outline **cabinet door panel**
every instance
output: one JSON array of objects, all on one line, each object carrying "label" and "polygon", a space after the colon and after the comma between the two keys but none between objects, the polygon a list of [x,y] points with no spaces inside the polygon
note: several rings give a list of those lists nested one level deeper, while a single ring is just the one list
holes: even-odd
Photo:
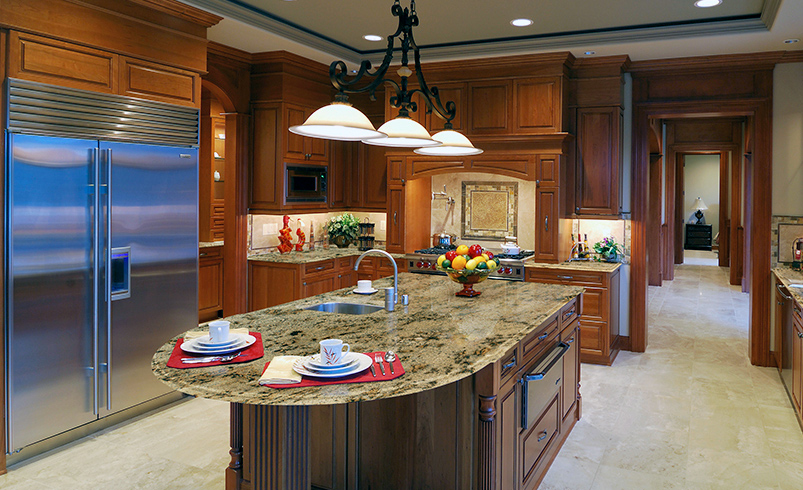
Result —
[{"label": "cabinet door panel", "polygon": [[385,154],[386,148],[373,145],[360,144],[361,148],[361,156],[359,176],[361,180],[362,191],[360,195],[361,202],[359,203],[359,207],[363,208],[380,210],[386,213],[388,176]]},{"label": "cabinet door panel", "polygon": [[603,321],[608,321],[608,315],[606,309],[607,293],[606,289],[586,287],[582,297],[582,318]]},{"label": "cabinet door panel", "polygon": [[619,108],[607,108],[605,109],[578,109],[577,122],[578,129],[576,166],[575,211],[579,214],[602,215],[616,215],[619,211],[619,197],[620,147],[619,140],[621,136],[620,127],[621,114]]},{"label": "cabinet door panel", "polygon": [[338,279],[336,275],[328,275],[330,276],[316,277],[313,279],[306,278],[303,284],[304,297],[308,297],[332,291],[336,289],[336,279]]},{"label": "cabinet door panel", "polygon": [[203,319],[211,315],[212,319],[217,316],[216,311],[222,309],[223,296],[222,291],[223,263],[222,257],[208,260],[199,259],[198,280],[199,284],[198,293],[198,308],[201,313],[199,321],[204,321]]},{"label": "cabinet door panel", "polygon": [[280,140],[279,107],[254,107],[253,112],[253,156],[250,163],[251,169],[249,180],[249,208],[262,209],[278,206],[278,196],[276,192],[277,172],[277,144]]},{"label": "cabinet door panel", "polygon": [[602,354],[607,342],[606,329],[604,324],[599,323],[588,320],[583,320],[580,324],[580,347],[582,351],[597,354]]},{"label": "cabinet door panel", "polygon": [[501,445],[500,449],[501,457],[501,465],[500,472],[502,489],[516,489],[516,471],[518,436],[520,423],[519,420],[519,387],[518,383],[511,383],[508,391],[500,395],[499,400],[499,417],[501,436]]},{"label": "cabinet door panel", "polygon": [[552,133],[560,131],[561,127],[560,92],[559,79],[516,80],[514,94],[515,94],[514,107],[516,108],[515,131],[522,133]]},{"label": "cabinet door panel", "polygon": [[249,311],[261,309],[300,299],[298,279],[300,272],[299,267],[294,265],[287,267],[276,267],[276,264],[265,265],[249,262],[248,307]]},{"label": "cabinet door panel", "polygon": [[560,182],[560,163],[558,155],[538,155],[536,162],[536,177],[539,185],[548,187],[553,186],[559,186]]},{"label": "cabinet door panel", "polygon": [[569,350],[564,354],[563,367],[562,390],[562,418],[565,418],[574,405],[577,400],[579,376],[578,352],[579,346],[579,331],[575,322],[574,326],[563,332],[562,341],[570,345]]},{"label": "cabinet door panel", "polygon": [[803,329],[798,318],[794,318],[794,325],[792,359],[792,398],[796,406],[796,410],[800,413],[803,409],[803,338],[799,337],[803,334]]},{"label": "cabinet door panel", "polygon": [[176,104],[195,106],[199,105],[201,80],[198,74],[191,72],[148,62],[122,57],[121,88],[123,95],[146,98]]},{"label": "cabinet door panel", "polygon": [[558,189],[546,188],[536,190],[536,247],[535,256],[536,260],[558,261],[558,245],[557,240],[559,211],[558,193]]},{"label": "cabinet door panel", "polygon": [[[282,135],[286,141],[286,145],[285,154],[288,158],[305,159],[305,137],[290,132],[285,130]],[[300,107],[287,105],[285,111],[286,128],[293,126],[303,124],[306,118],[306,111]]]},{"label": "cabinet door panel", "polygon": [[468,129],[470,133],[479,134],[492,134],[505,133],[509,131],[509,107],[511,83],[502,81],[500,82],[480,82],[471,84],[469,88],[470,125]]},{"label": "cabinet door panel", "polygon": [[404,188],[388,188],[388,202],[387,243],[387,252],[404,253],[404,241],[403,236],[404,232],[403,228],[404,220]]},{"label": "cabinet door panel", "polygon": [[559,393],[555,393],[554,397],[535,424],[526,432],[522,435],[521,444],[522,452],[521,456],[522,462],[522,479],[521,484],[523,489],[533,478],[537,479],[540,472],[536,471],[537,467],[545,462],[544,457],[550,444],[557,436],[562,418],[559,413]]},{"label": "cabinet door panel", "polygon": [[[450,101],[454,102],[456,107],[456,113],[455,118],[451,121],[453,130],[462,132],[465,126],[466,114],[466,95],[465,84],[452,85],[448,84],[437,84],[441,101],[444,106]],[[426,128],[432,133],[442,131],[446,122],[433,112],[427,115],[427,121]]]},{"label": "cabinet door panel", "polygon": [[468,162],[467,167],[473,170],[505,175],[525,180],[533,180],[533,166],[530,158],[526,156],[514,156],[482,157],[473,157]]}]

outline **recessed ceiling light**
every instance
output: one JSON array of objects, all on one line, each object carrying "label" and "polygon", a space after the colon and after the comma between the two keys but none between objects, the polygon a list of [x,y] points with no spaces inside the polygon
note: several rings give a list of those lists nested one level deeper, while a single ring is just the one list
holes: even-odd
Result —
[{"label": "recessed ceiling light", "polygon": [[594,55],[597,53],[594,51],[586,51],[585,50],[584,55]]},{"label": "recessed ceiling light", "polygon": [[383,38],[381,36],[369,34],[362,37],[368,41],[372,41],[374,42],[381,41]]},{"label": "recessed ceiling light", "polygon": [[514,26],[519,27],[524,27],[529,26],[533,24],[533,20],[524,18],[518,18],[520,19],[515,19],[509,22]]},{"label": "recessed ceiling light", "polygon": [[700,8],[705,8],[714,7],[720,5],[722,2],[722,0],[699,0],[695,1],[694,6]]},{"label": "recessed ceiling light", "polygon": [[786,44],[793,44],[798,42],[801,40],[794,38],[790,39],[787,39],[783,41]]}]

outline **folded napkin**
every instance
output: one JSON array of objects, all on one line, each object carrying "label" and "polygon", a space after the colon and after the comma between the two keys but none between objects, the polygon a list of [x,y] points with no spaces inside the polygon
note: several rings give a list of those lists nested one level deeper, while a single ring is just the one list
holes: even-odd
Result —
[{"label": "folded napkin", "polygon": [[292,367],[296,360],[300,359],[302,356],[276,356],[270,362],[268,367],[259,379],[259,385],[280,384],[293,384],[300,383],[302,379],[301,375],[293,370]]},{"label": "folded napkin", "polygon": [[[194,331],[186,332],[184,336],[184,340],[190,340],[204,336],[209,335],[209,331],[207,330],[205,331]],[[234,328],[230,330],[230,334],[249,334],[248,328]]]}]

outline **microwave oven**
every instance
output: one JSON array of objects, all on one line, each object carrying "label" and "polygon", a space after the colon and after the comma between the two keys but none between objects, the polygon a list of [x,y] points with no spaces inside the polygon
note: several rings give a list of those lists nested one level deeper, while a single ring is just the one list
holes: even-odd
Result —
[{"label": "microwave oven", "polygon": [[327,166],[299,165],[286,165],[286,172],[285,202],[290,203],[315,202],[327,202]]}]

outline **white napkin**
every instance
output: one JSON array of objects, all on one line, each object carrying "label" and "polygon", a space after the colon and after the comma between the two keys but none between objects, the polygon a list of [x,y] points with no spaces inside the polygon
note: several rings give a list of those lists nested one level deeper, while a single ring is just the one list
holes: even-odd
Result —
[{"label": "white napkin", "polygon": [[[209,335],[209,331],[207,330],[205,331],[194,331],[186,332],[184,336],[184,341],[190,340],[204,336]],[[234,328],[230,330],[230,334],[249,334],[248,328]]]},{"label": "white napkin", "polygon": [[257,382],[261,385],[272,384],[291,384],[300,383],[302,379],[301,375],[293,370],[292,367],[296,360],[300,359],[302,356],[276,356],[270,362],[268,367]]}]

